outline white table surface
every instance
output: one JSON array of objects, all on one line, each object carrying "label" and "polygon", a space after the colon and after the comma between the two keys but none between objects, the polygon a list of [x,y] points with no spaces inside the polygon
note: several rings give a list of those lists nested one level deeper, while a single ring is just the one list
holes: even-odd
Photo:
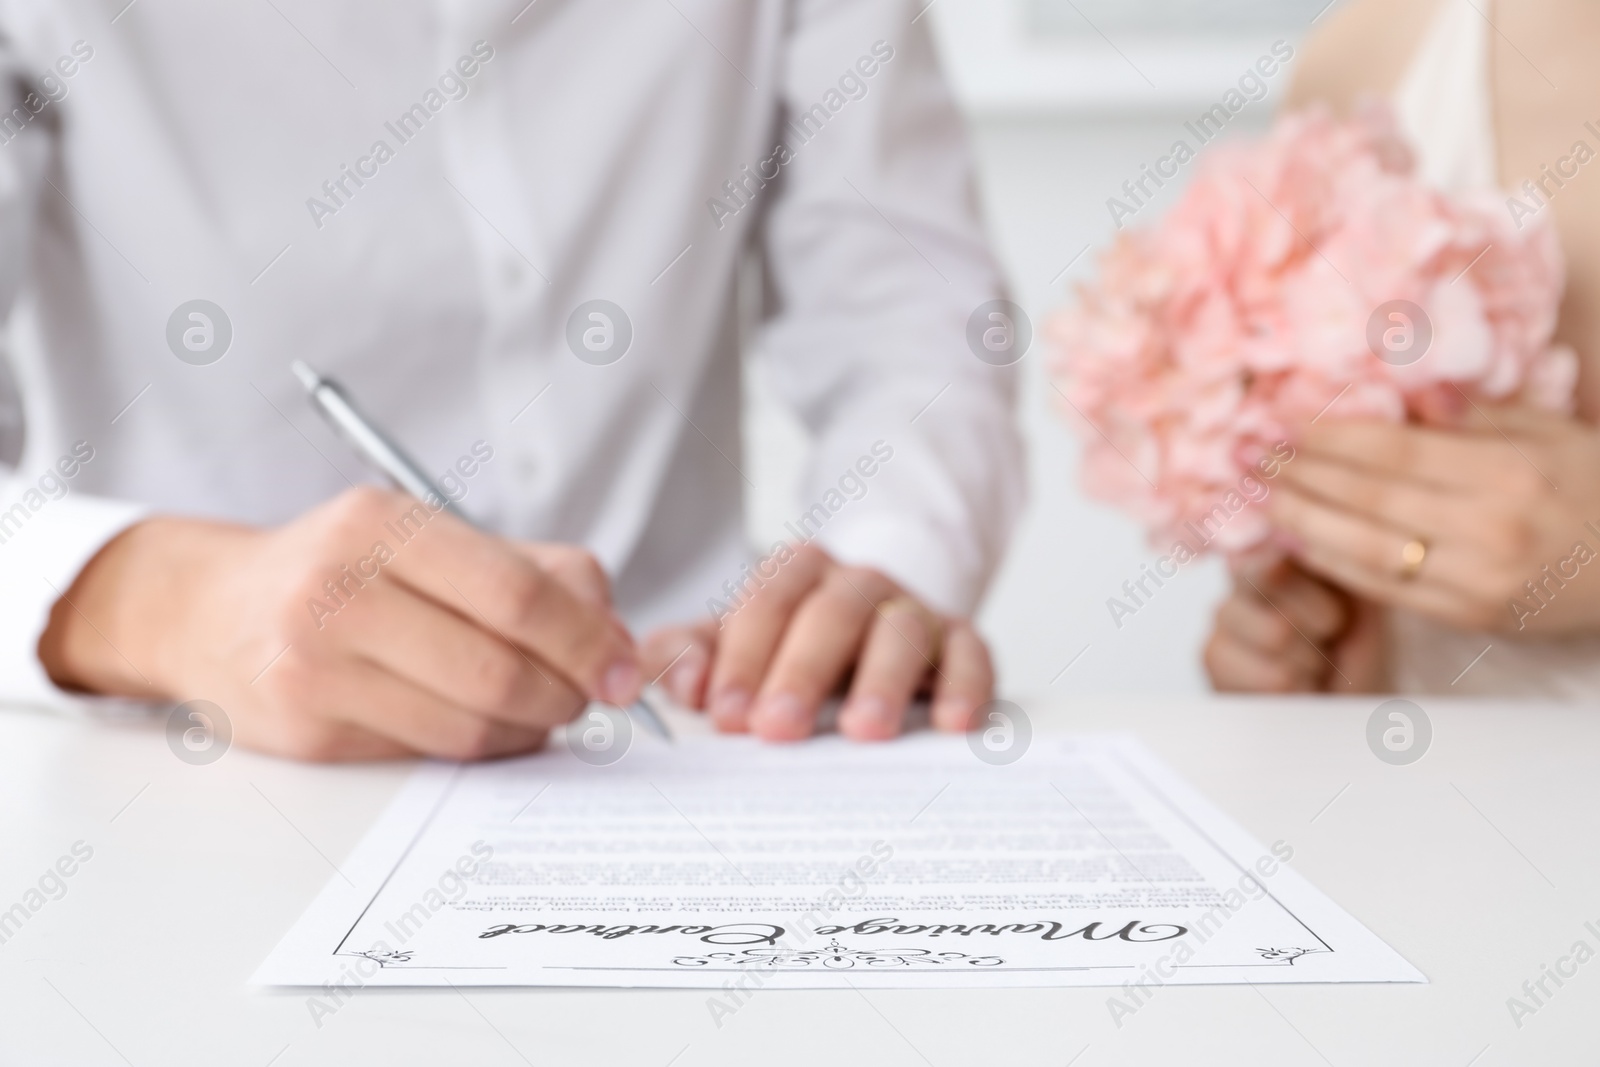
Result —
[{"label": "white table surface", "polygon": [[1106,1006],[1111,990],[761,991],[718,1028],[700,991],[364,990],[318,1028],[301,992],[253,990],[245,982],[405,779],[408,766],[308,767],[233,751],[207,767],[176,760],[157,725],[95,725],[27,711],[0,710],[0,911],[10,907],[79,839],[94,855],[0,950],[0,1065],[80,1065],[294,1067],[310,1064],[629,1064],[644,1067],[837,1063],[1106,1067],[1115,1064],[1554,1066],[1600,1062],[1600,957],[1589,961],[1518,1028],[1506,1002],[1581,939],[1600,951],[1600,860],[1600,708],[1515,707],[1423,700],[1435,732],[1427,756],[1408,767],[1384,764],[1366,747],[1365,723],[1377,700],[1132,703],[1124,700],[1022,701],[1040,729],[1130,729],[1260,840],[1292,843],[1295,868],[1429,975],[1430,985],[1165,987],[1119,1029]]}]

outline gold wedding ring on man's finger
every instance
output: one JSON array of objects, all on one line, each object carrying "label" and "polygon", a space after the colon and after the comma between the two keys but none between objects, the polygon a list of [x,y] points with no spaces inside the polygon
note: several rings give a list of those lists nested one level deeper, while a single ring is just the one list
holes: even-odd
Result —
[{"label": "gold wedding ring on man's finger", "polygon": [[1401,567],[1398,575],[1402,581],[1413,581],[1419,574],[1429,553],[1429,546],[1427,542],[1419,538],[1408,541],[1401,549]]}]

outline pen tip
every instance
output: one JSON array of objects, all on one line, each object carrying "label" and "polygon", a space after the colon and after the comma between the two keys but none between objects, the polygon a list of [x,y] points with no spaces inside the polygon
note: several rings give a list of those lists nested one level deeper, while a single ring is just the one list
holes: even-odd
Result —
[{"label": "pen tip", "polygon": [[321,376],[305,362],[298,360],[291,362],[291,370],[308,391],[316,389],[322,382]]}]

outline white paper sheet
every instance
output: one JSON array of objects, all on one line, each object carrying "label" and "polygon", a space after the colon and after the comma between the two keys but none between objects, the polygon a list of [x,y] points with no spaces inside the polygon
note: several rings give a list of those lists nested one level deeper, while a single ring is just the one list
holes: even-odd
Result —
[{"label": "white paper sheet", "polygon": [[1128,736],[1042,734],[1012,766],[987,766],[962,738],[922,735],[891,744],[859,745],[828,737],[804,745],[768,746],[742,737],[695,740],[672,746],[641,741],[613,766],[589,766],[557,739],[549,752],[527,759],[472,766],[424,765],[366,837],[335,877],[258,971],[255,981],[271,986],[478,985],[769,988],[1144,985],[1262,982],[1426,982],[1415,968],[1286,865],[1291,847],[1259,845]]}]

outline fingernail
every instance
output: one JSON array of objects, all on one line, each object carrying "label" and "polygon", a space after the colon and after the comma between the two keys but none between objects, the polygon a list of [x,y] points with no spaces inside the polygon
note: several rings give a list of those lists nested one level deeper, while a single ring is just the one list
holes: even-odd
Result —
[{"label": "fingernail", "polygon": [[619,661],[611,666],[605,673],[602,681],[601,697],[608,702],[620,706],[631,703],[638,695],[640,688],[640,673],[636,664],[631,661]]},{"label": "fingernail", "polygon": [[801,700],[792,693],[780,693],[764,698],[760,703],[752,717],[786,734],[811,732],[812,716]]},{"label": "fingernail", "polygon": [[719,728],[736,730],[744,728],[746,714],[750,700],[748,693],[740,689],[730,689],[718,693],[712,700],[710,710],[714,722]]},{"label": "fingernail", "polygon": [[931,716],[936,728],[953,731],[963,731],[970,728],[972,715],[975,709],[971,703],[958,697],[947,696],[939,699],[932,708]]},{"label": "fingernail", "polygon": [[690,706],[695,703],[708,659],[704,650],[699,645],[693,645],[683,653],[672,670],[669,682],[669,688],[676,700],[682,705]]},{"label": "fingernail", "polygon": [[864,725],[879,726],[892,726],[896,724],[896,716],[887,701],[882,698],[873,696],[851,698],[841,713],[841,718],[848,718]]},{"label": "fingernail", "polygon": [[1292,555],[1299,554],[1305,547],[1304,541],[1292,533],[1280,529],[1273,532],[1272,539],[1273,543],[1284,552]]},{"label": "fingernail", "polygon": [[1445,417],[1451,419],[1459,419],[1466,414],[1468,406],[1466,397],[1457,388],[1439,389],[1440,406]]}]

